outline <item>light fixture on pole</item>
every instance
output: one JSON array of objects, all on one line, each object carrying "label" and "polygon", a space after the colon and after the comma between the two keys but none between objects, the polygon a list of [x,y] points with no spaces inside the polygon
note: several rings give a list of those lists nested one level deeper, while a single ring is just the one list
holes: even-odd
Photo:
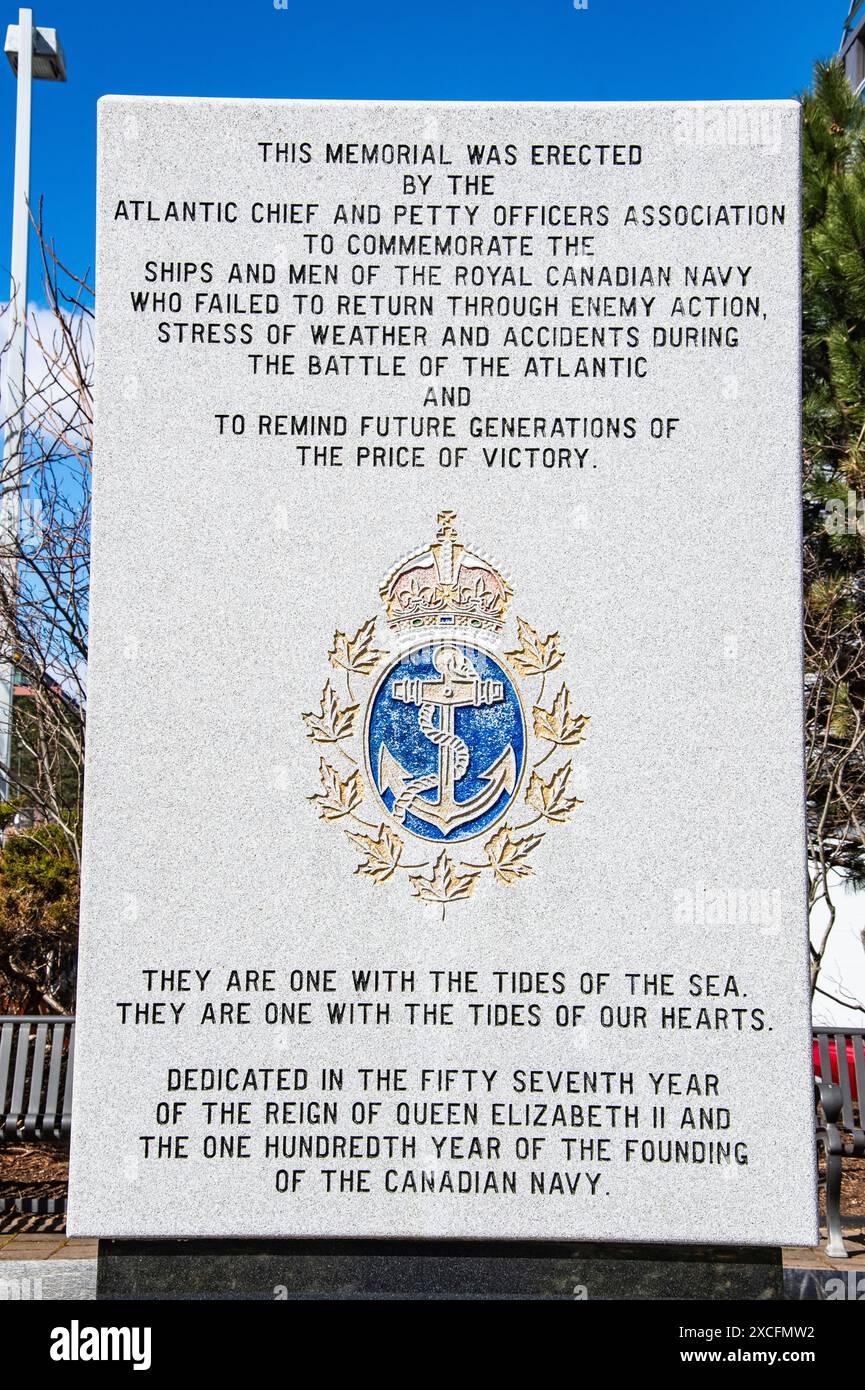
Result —
[{"label": "light fixture on pole", "polygon": [[[20,524],[20,462],[24,433],[26,327],[28,266],[31,93],[32,80],[66,81],[65,57],[55,30],[33,27],[31,9],[20,9],[18,24],[8,26],[4,48],[17,81],[17,93],[10,301],[11,323],[7,342],[6,387],[2,413],[6,422],[2,461],[3,543],[10,553],[10,581],[14,589],[17,566],[14,558]],[[11,793],[7,771],[11,766],[14,663],[0,661],[0,792],[5,798]]]}]

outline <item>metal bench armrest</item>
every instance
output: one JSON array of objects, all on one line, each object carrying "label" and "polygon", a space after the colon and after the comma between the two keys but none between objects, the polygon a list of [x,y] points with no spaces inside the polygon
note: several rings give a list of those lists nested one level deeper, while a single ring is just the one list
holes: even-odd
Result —
[{"label": "metal bench armrest", "polygon": [[817,1098],[828,1128],[836,1128],[843,1109],[843,1097],[841,1089],[836,1083],[819,1080],[815,1080],[815,1087]]}]

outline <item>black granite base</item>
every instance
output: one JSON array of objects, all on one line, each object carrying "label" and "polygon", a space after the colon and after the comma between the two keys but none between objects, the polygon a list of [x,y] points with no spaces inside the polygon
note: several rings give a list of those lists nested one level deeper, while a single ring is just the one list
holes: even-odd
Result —
[{"label": "black granite base", "polygon": [[100,1240],[97,1297],[101,1299],[498,1299],[589,1300],[763,1300],[784,1298],[781,1253],[776,1248],[692,1247],[646,1245],[489,1242],[189,1240],[168,1241]]}]

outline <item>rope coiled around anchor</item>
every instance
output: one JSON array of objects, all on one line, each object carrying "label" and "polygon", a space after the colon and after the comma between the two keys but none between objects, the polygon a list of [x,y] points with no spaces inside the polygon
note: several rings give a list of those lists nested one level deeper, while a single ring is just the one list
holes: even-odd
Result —
[{"label": "rope coiled around anchor", "polygon": [[[470,763],[470,752],[464,741],[455,734],[445,734],[435,727],[433,720],[436,707],[432,702],[426,702],[420,706],[419,719],[419,726],[427,738],[438,747],[446,748],[452,753],[454,764],[454,781],[459,780],[465,773]],[[432,774],[419,778],[415,778],[404,787],[395,801],[391,814],[402,825],[416,797],[422,792],[432,789],[438,785],[438,775]]]}]

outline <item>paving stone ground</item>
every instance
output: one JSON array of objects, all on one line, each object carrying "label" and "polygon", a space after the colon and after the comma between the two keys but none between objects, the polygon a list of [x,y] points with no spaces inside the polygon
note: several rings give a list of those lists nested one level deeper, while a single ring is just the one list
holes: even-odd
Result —
[{"label": "paving stone ground", "polygon": [[40,1234],[20,1233],[6,1235],[0,1234],[0,1262],[12,1260],[49,1260],[96,1259],[98,1248],[97,1240],[81,1239],[69,1239],[63,1234]]}]

